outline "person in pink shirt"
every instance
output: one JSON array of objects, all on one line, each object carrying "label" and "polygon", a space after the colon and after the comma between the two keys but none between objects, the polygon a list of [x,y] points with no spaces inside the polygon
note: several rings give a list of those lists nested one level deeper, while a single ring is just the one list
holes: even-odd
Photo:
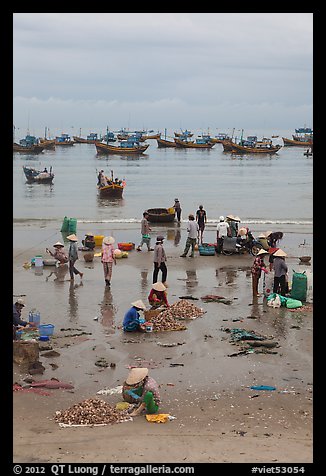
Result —
[{"label": "person in pink shirt", "polygon": [[116,264],[116,260],[114,252],[113,244],[115,243],[115,239],[114,238],[110,236],[105,236],[102,243],[101,261],[103,265],[104,276],[105,280],[107,286],[110,286],[111,282],[113,262]]}]

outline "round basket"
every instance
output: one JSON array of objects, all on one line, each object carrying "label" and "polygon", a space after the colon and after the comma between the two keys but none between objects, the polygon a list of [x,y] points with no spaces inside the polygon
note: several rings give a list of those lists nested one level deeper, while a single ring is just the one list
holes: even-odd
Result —
[{"label": "round basket", "polygon": [[299,257],[299,258],[301,262],[306,263],[310,262],[311,258],[311,256],[301,256],[303,257]]},{"label": "round basket", "polygon": [[85,252],[84,257],[85,262],[92,262],[94,257],[94,253],[86,253]]}]

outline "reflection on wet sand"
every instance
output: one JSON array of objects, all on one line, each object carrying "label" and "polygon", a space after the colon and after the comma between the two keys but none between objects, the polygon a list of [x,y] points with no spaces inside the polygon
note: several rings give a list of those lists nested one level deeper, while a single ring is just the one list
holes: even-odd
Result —
[{"label": "reflection on wet sand", "polygon": [[70,281],[69,290],[69,297],[68,301],[69,305],[68,309],[69,321],[72,322],[76,323],[78,320],[78,302],[75,291],[78,288],[83,286],[83,282],[77,283],[79,284],[72,282],[74,281]]},{"label": "reflection on wet sand", "polygon": [[46,281],[48,281],[51,276],[54,275],[53,283],[54,281],[56,284],[65,282],[66,275],[68,271],[68,266],[69,265],[65,264],[58,267],[56,267],[52,270],[48,276],[46,276]]},{"label": "reflection on wet sand", "polygon": [[198,284],[197,274],[196,270],[187,270],[186,272],[187,276],[186,285],[187,288],[192,288],[199,285]]},{"label": "reflection on wet sand", "polygon": [[142,269],[140,275],[141,273],[141,286],[142,290],[146,290],[147,289],[148,281],[148,270],[146,269]]},{"label": "reflection on wet sand", "polygon": [[111,290],[107,287],[105,287],[100,309],[101,315],[101,324],[105,327],[107,332],[111,334],[115,333],[114,332],[114,319],[116,312],[116,308],[113,304],[113,298]]}]

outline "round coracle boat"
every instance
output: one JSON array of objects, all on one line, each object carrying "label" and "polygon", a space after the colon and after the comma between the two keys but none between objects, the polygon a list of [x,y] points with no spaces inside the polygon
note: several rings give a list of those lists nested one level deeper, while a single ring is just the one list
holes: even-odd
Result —
[{"label": "round coracle boat", "polygon": [[166,222],[171,222],[174,220],[175,216],[175,211],[173,207],[169,208],[152,208],[147,210],[148,216],[148,221],[151,222],[163,223]]}]

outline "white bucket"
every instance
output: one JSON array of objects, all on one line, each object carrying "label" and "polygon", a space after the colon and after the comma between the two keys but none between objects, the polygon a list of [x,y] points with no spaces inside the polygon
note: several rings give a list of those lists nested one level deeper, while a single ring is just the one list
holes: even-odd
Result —
[{"label": "white bucket", "polygon": [[43,260],[42,256],[35,256],[35,267],[39,267],[43,266]]}]

